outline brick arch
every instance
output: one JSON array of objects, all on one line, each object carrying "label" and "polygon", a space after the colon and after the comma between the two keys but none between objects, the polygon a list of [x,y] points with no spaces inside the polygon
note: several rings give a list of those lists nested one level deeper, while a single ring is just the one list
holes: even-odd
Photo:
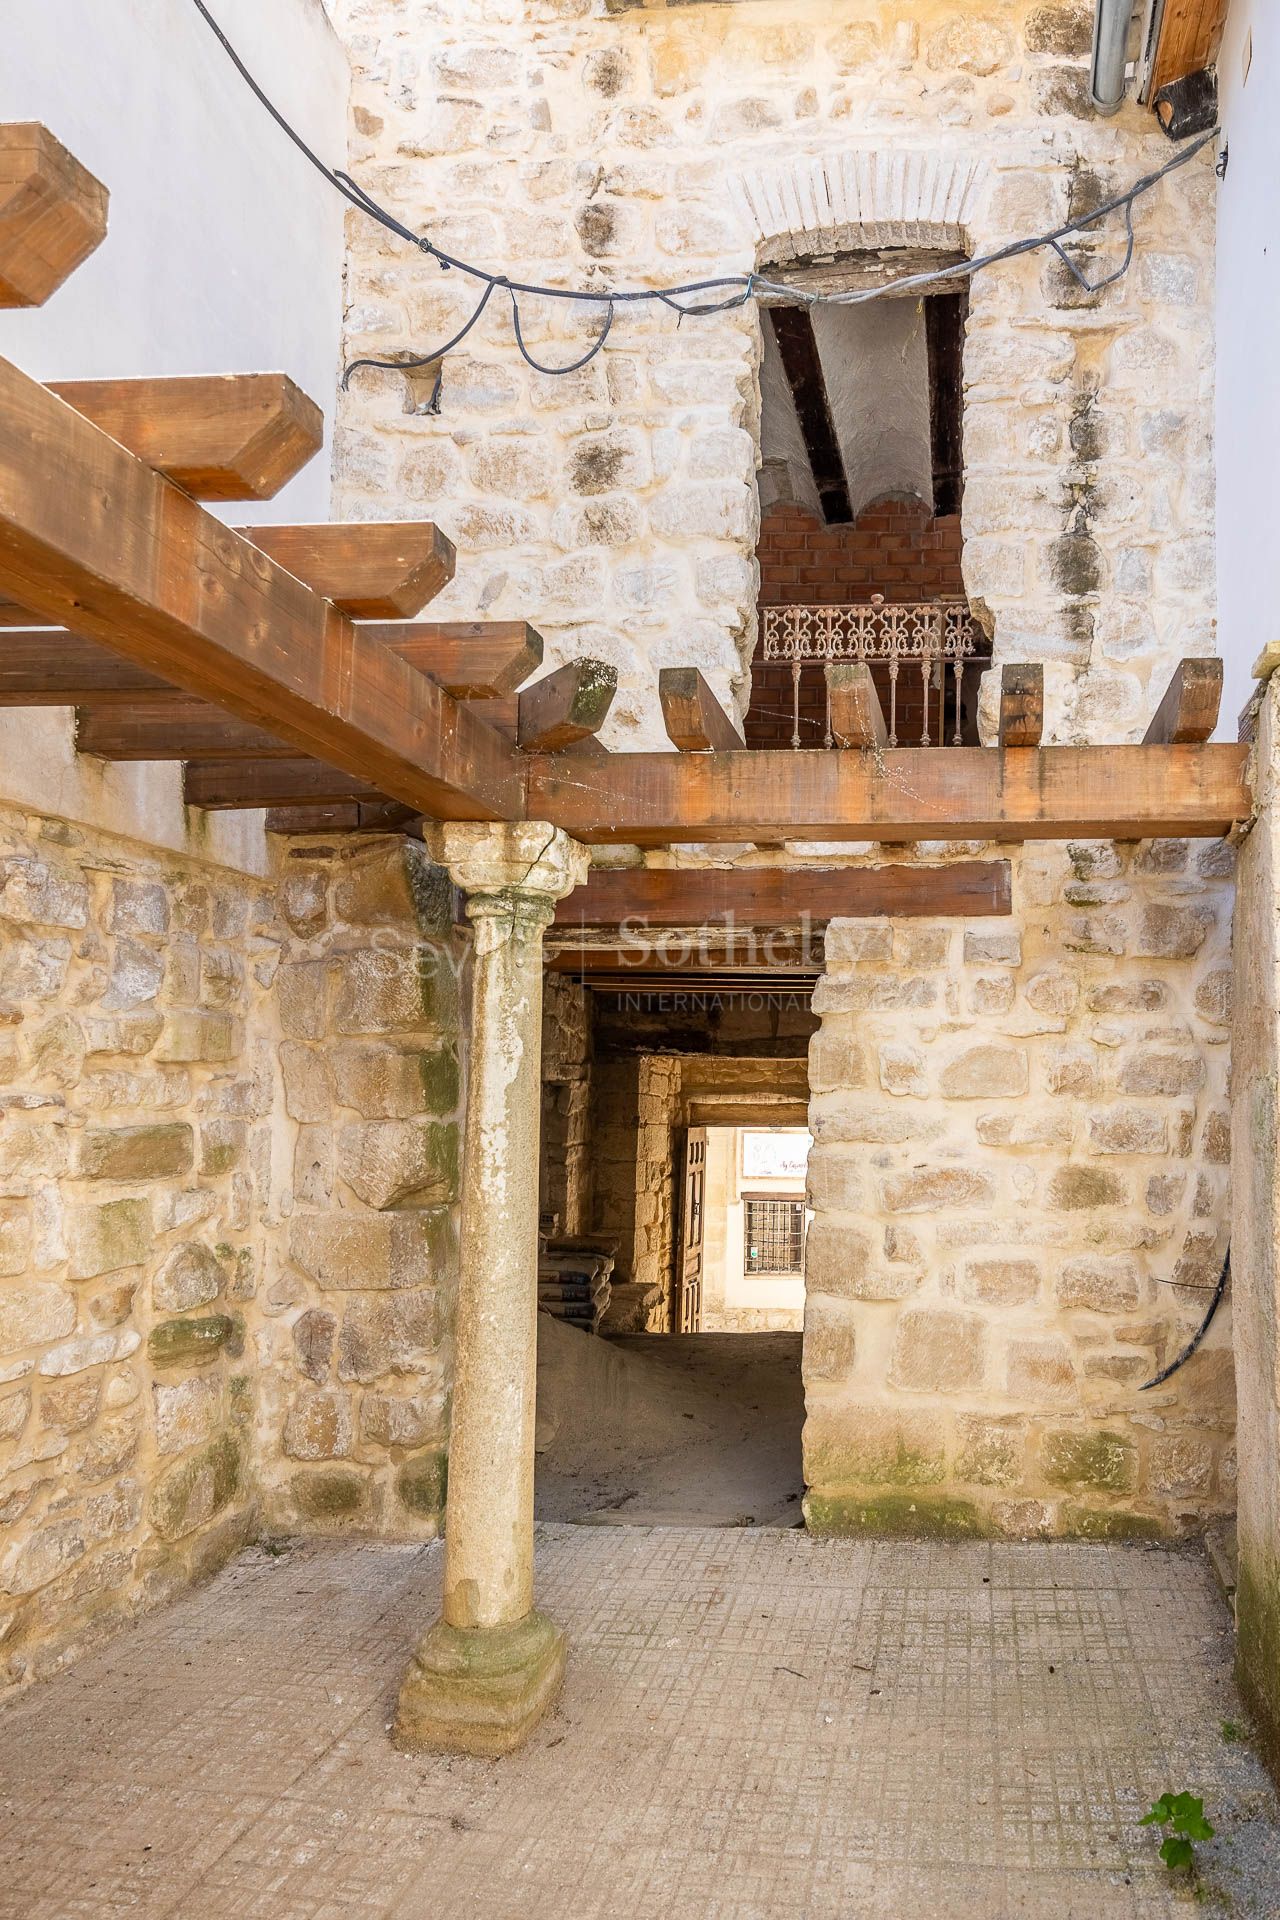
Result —
[{"label": "brick arch", "polygon": [[968,232],[983,184],[984,164],[977,158],[922,149],[845,150],[822,158],[795,157],[767,167],[746,168],[731,184],[736,207],[756,245],[758,259],[780,263],[820,252],[844,252],[908,246],[969,250]]}]

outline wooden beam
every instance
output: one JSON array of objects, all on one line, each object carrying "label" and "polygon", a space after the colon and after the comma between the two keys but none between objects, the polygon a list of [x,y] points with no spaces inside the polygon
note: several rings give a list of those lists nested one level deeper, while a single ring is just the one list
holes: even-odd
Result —
[{"label": "wooden beam", "polygon": [[76,716],[76,750],[112,761],[267,759],[296,757],[296,750],[263,729],[235,719],[211,703],[175,693],[169,699],[131,705],[117,701],[100,706],[79,706]]},{"label": "wooden beam", "polygon": [[1168,687],[1144,735],[1144,744],[1182,744],[1209,741],[1217,725],[1223,685],[1223,662],[1218,656],[1182,659],[1175,670]]},{"label": "wooden beam", "polygon": [[1004,664],[1001,673],[998,742],[1001,747],[1024,749],[1039,746],[1043,730],[1044,690],[1043,666],[1037,663]]},{"label": "wooden beam", "polygon": [[453,578],[456,556],[454,547],[432,522],[362,523],[358,522],[240,528],[241,537],[268,555],[279,566],[356,620],[383,621],[411,618]]},{"label": "wooden beam", "polygon": [[267,760],[239,759],[188,762],[184,770],[184,798],[187,805],[211,809],[252,809],[282,806],[308,806],[351,801],[381,802],[388,798],[369,782],[314,760],[300,758]]},{"label": "wooden beam", "polygon": [[60,623],[43,617],[34,611],[5,596],[0,595],[0,629],[11,628],[20,628],[55,627]]},{"label": "wooden beam", "polygon": [[393,801],[372,800],[368,801],[344,801],[270,808],[266,814],[265,831],[283,836],[341,832],[400,832],[421,833],[421,816]]},{"label": "wooden beam", "polygon": [[307,587],[11,364],[0,360],[0,592],[60,624],[107,643],[136,665],[291,743],[295,748],[422,812],[441,819],[522,818],[523,761],[490,728]]},{"label": "wooden beam", "polygon": [[557,928],[615,927],[638,923],[656,928],[821,926],[834,917],[1006,915],[1011,911],[1010,867],[1005,860],[923,866],[904,864],[845,869],[593,868],[585,885],[558,903],[554,923]]},{"label": "wooden beam", "polygon": [[384,625],[371,629],[391,650],[417,670],[428,675],[456,700],[485,700],[512,695],[542,664],[544,648],[542,636],[523,620],[502,621],[416,622],[410,625]]},{"label": "wooden beam", "polygon": [[324,422],[321,410],[284,374],[240,374],[184,377],[51,382],[51,389],[132,453],[199,499],[224,501],[269,499],[306,465],[323,444]]},{"label": "wooden beam", "polygon": [[518,696],[518,744],[525,751],[554,753],[596,734],[606,717],[616,691],[617,673],[613,665],[584,657],[571,662],[544,677]]},{"label": "wooden beam", "polygon": [[802,306],[778,306],[769,309],[769,317],[783,367],[793,396],[796,413],[825,520],[829,523],[847,524],[853,519],[842,453],[831,410],[810,311]]},{"label": "wooden beam", "polygon": [[170,683],[130,663],[104,645],[61,629],[0,629],[0,706],[63,706],[146,699],[173,699],[176,691]]},{"label": "wooden beam", "polygon": [[1164,0],[1147,93],[1152,95],[1164,86],[1214,64],[1219,50],[1226,17],[1228,0]]},{"label": "wooden beam", "polygon": [[832,735],[838,747],[861,749],[883,749],[889,736],[870,668],[865,662],[828,662],[825,668],[830,710]]},{"label": "wooden beam", "polygon": [[741,750],[745,743],[740,729],[726,712],[699,670],[691,667],[671,667],[659,669],[659,696],[667,735],[680,751]]},{"label": "wooden beam", "polygon": [[42,124],[27,122],[0,124],[0,308],[40,307],[101,242],[107,230],[108,193],[106,188],[65,149]]},{"label": "wooden beam", "polygon": [[549,755],[531,760],[527,782],[526,817],[555,822],[583,842],[661,845],[684,841],[877,840],[898,843],[921,839],[1025,840],[1082,838],[1217,837],[1252,815],[1252,799],[1244,777],[1246,750],[1235,743],[1196,746],[1057,747],[1011,751],[958,747],[892,750],[883,755],[817,750],[701,755],[624,753],[593,766],[589,783]]}]

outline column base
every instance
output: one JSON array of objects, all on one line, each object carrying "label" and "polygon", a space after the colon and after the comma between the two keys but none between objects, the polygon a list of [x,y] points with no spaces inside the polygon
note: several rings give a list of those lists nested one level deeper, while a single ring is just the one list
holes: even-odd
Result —
[{"label": "column base", "polygon": [[458,1752],[492,1758],[520,1747],[559,1692],[565,1668],[566,1648],[564,1634],[536,1610],[514,1627],[466,1630],[437,1621],[419,1643],[402,1682],[393,1739],[402,1750]]}]

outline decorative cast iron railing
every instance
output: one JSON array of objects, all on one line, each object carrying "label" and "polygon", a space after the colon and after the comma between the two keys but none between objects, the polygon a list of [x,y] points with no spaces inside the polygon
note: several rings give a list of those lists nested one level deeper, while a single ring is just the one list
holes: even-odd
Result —
[{"label": "decorative cast iron railing", "polygon": [[[841,661],[865,661],[887,685],[886,721],[889,747],[898,746],[899,681],[904,669],[919,673],[922,718],[919,745],[929,746],[935,717],[937,744],[946,745],[948,714],[951,721],[951,744],[961,745],[965,669],[974,661],[985,665],[989,650],[985,635],[963,600],[892,604],[875,594],[866,603],[823,605],[785,605],[763,609],[763,661],[791,663],[793,699],[792,747],[800,747],[801,675],[804,665]],[[828,698],[824,745],[832,746],[830,707]]]}]

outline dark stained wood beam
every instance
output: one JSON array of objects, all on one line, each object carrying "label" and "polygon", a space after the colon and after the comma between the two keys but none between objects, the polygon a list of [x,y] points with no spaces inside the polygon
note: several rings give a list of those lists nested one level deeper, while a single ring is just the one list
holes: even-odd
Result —
[{"label": "dark stained wood beam", "polygon": [[405,662],[433,679],[456,700],[490,700],[513,694],[543,663],[544,640],[527,622],[505,621],[414,622],[410,625],[384,625],[370,629]]},{"label": "dark stained wood beam", "polygon": [[176,691],[172,684],[130,663],[104,645],[61,629],[0,629],[0,706],[60,706],[173,698]]},{"label": "dark stained wood beam", "polygon": [[1223,661],[1216,656],[1183,659],[1175,670],[1168,687],[1144,735],[1144,744],[1185,744],[1208,741],[1217,727],[1223,684]]},{"label": "dark stained wood beam", "polygon": [[[37,382],[0,360],[0,593],[58,623],[106,643],[133,663],[369,785],[373,791],[440,819],[523,818],[523,762],[490,728],[251,543],[236,534]],[[417,561],[429,568],[440,537],[432,530],[418,544]],[[338,529],[349,538],[368,529]]]},{"label": "dark stained wood beam", "polygon": [[224,810],[324,805],[329,803],[357,801],[382,802],[388,798],[369,782],[314,760],[300,758],[267,760],[239,759],[188,762],[184,770],[184,798],[187,805]]},{"label": "dark stained wood beam", "polygon": [[852,519],[848,485],[810,313],[801,306],[770,307],[769,317],[795,405],[825,521],[847,525]]},{"label": "dark stained wood beam", "polygon": [[723,708],[700,671],[691,667],[670,667],[659,669],[659,697],[666,731],[673,744],[682,751],[741,750],[745,744],[740,730]]},{"label": "dark stained wood beam", "polygon": [[0,124],[0,308],[40,307],[100,243],[107,231],[108,191],[42,124],[27,122]]},{"label": "dark stained wood beam", "polygon": [[398,803],[386,800],[345,801],[270,808],[266,814],[265,831],[283,836],[343,832],[382,832],[421,833],[421,817]]},{"label": "dark stained wood beam", "polygon": [[1038,746],[1042,739],[1044,711],[1044,675],[1041,663],[1013,663],[1004,665],[1001,670],[998,740],[1000,747],[1024,749]]},{"label": "dark stained wood beam", "polygon": [[433,523],[361,523],[357,522],[241,528],[243,538],[354,620],[383,621],[411,618],[453,578],[456,559],[455,548]]},{"label": "dark stained wood beam", "polygon": [[554,822],[583,842],[661,845],[684,841],[875,840],[902,843],[922,838],[1008,841],[1078,838],[1217,837],[1252,815],[1252,798],[1244,777],[1246,749],[1235,743],[1196,746],[1103,746],[1005,750],[957,747],[890,750],[882,756],[830,750],[693,755],[624,753],[593,765],[589,782],[548,755],[530,761],[525,816]]},{"label": "dark stained wood beam", "polygon": [[616,927],[635,922],[654,927],[769,927],[825,925],[832,917],[1006,915],[1011,911],[1010,868],[1005,860],[922,866],[902,864],[870,868],[818,869],[633,868],[620,869],[593,868],[586,884],[558,903],[554,923],[557,928]]},{"label": "dark stained wood beam", "polygon": [[838,747],[861,749],[885,748],[888,736],[882,709],[869,666],[864,662],[829,662],[825,668],[830,711],[832,736]]},{"label": "dark stained wood beam", "polygon": [[55,627],[58,622],[44,618],[35,611],[24,607],[17,602],[0,594],[0,629],[15,627],[20,628]]},{"label": "dark stained wood beam", "polygon": [[213,704],[173,693],[169,698],[135,705],[118,702],[76,709],[76,750],[112,761],[267,759],[296,757],[296,750],[264,730],[231,717]]},{"label": "dark stained wood beam", "polygon": [[324,422],[321,410],[284,374],[234,374],[184,377],[51,382],[51,389],[132,453],[197,498],[217,501],[264,500],[273,496],[310,461],[323,444]]},{"label": "dark stained wood beam", "polygon": [[518,695],[518,743],[524,751],[554,753],[595,735],[606,717],[618,686],[616,669],[607,663],[587,658],[575,660],[545,676]]}]

